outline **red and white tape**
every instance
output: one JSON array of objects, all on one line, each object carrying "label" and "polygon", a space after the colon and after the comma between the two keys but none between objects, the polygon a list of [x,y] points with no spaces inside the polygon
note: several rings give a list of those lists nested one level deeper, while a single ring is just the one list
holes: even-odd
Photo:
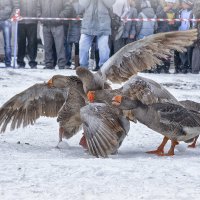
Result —
[{"label": "red and white tape", "polygon": [[[76,18],[48,18],[28,17],[24,17],[20,16],[20,9],[16,9],[15,15],[11,18],[11,21],[15,21],[28,20],[47,21],[80,21],[83,19],[78,17]],[[170,19],[154,18],[132,18],[134,19],[127,18],[123,18],[122,21],[140,21],[146,21],[146,22],[150,21],[167,22],[175,22],[182,21],[189,22],[187,21],[194,22],[200,22],[200,19],[193,19],[195,18],[187,19],[183,18],[175,19]]]},{"label": "red and white tape", "polygon": [[[19,15],[15,14],[12,18],[11,20],[14,21],[29,20],[46,21],[80,21],[83,19],[81,18],[45,18],[29,17],[23,17]],[[177,22],[181,21],[182,23],[182,21],[189,22],[187,21],[194,22],[200,22],[200,19],[191,19],[193,18],[189,19],[182,18],[176,19],[170,19],[154,18],[135,18],[131,19],[127,18],[128,19],[122,19],[122,21],[143,21],[147,22],[150,21],[167,22]]]}]

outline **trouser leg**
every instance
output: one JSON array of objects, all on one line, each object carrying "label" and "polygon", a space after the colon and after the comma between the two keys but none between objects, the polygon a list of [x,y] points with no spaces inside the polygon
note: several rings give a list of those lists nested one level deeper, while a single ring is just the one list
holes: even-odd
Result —
[{"label": "trouser leg", "polygon": [[59,69],[64,69],[66,64],[65,50],[64,47],[64,27],[65,26],[62,25],[58,26],[52,27],[53,36],[55,44],[57,56],[57,60]]},{"label": "trouser leg", "polygon": [[51,31],[51,27],[49,26],[44,26],[43,29],[44,42],[45,58],[45,67],[50,69],[54,68],[53,50],[53,36]]},{"label": "trouser leg", "polygon": [[92,43],[94,36],[83,34],[81,34],[81,37],[79,43],[79,52],[80,62],[80,66],[84,67],[88,67],[89,63],[89,50],[92,44]]},{"label": "trouser leg", "polygon": [[4,43],[5,59],[5,65],[7,66],[11,66],[12,48],[11,50],[11,33],[12,35],[11,28],[12,26],[10,21],[6,20],[7,21],[3,21],[1,24],[1,26],[3,33]]},{"label": "trouser leg", "polygon": [[27,42],[28,40],[27,49],[27,53],[29,57],[29,63],[30,67],[32,67],[33,68],[37,66],[37,62],[34,60],[36,60],[37,52],[37,24],[28,24],[26,25],[27,33]]},{"label": "trouser leg", "polygon": [[100,59],[99,62],[99,66],[101,67],[109,58],[110,50],[108,42],[109,36],[105,35],[101,35],[103,36],[97,37],[98,44],[99,54]]},{"label": "trouser leg", "polygon": [[18,27],[18,50],[17,59],[17,63],[19,67],[25,67],[24,56],[25,58],[26,52],[26,28],[25,26],[27,25],[23,24],[19,24]]}]

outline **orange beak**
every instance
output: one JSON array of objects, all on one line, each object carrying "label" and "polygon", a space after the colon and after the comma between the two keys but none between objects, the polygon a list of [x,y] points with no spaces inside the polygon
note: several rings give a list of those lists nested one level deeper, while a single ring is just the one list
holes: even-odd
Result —
[{"label": "orange beak", "polygon": [[122,96],[118,95],[114,97],[113,96],[112,103],[113,105],[118,106],[120,105],[122,100]]},{"label": "orange beak", "polygon": [[49,87],[53,87],[53,80],[51,79],[47,82],[48,86]]},{"label": "orange beak", "polygon": [[87,93],[87,97],[90,103],[93,103],[95,99],[95,91],[90,91]]}]

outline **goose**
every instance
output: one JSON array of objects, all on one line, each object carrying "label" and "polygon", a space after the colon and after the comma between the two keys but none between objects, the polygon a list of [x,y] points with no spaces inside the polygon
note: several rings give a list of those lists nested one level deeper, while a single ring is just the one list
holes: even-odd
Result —
[{"label": "goose", "polygon": [[[84,92],[81,80],[76,76],[72,76],[54,75],[48,82],[36,84],[32,86],[20,93],[14,96],[5,103],[0,109],[0,117],[1,133],[5,132],[7,127],[9,123],[11,123],[10,128],[11,131],[21,126],[25,127],[31,124],[32,126],[36,121],[36,120],[42,116],[49,117],[57,117],[59,111],[62,107],[65,101],[68,99],[71,101],[70,97],[71,93],[69,93],[69,87],[78,92],[80,97],[79,100],[81,101],[78,103],[84,106],[83,99],[87,97]],[[60,128],[59,135],[67,138],[76,133],[72,133],[68,130],[64,131],[62,126]],[[73,120],[76,116],[70,115],[69,121]]]},{"label": "goose", "polygon": [[[180,31],[156,34],[135,42],[129,44],[125,46],[115,54],[107,61],[104,64],[97,73],[91,73],[88,69],[81,67],[76,68],[76,72],[77,76],[65,76],[57,75],[52,78],[46,83],[34,85],[20,93],[14,96],[1,106],[0,111],[0,120],[1,132],[5,132],[8,124],[11,123],[11,130],[18,128],[22,125],[24,127],[30,124],[34,124],[37,119],[42,116],[51,117],[58,117],[59,112],[61,116],[65,116],[61,110],[65,110],[64,114],[69,111],[65,106],[69,103],[70,107],[74,105],[73,98],[73,94],[80,100],[75,103],[80,105],[69,114],[65,114],[68,118],[57,118],[60,125],[59,130],[59,142],[62,137],[70,138],[77,133],[80,122],[76,127],[76,122],[72,128],[69,122],[77,119],[76,113],[87,104],[86,96],[89,91],[93,91],[105,89],[111,90],[111,88],[107,81],[114,83],[122,83],[128,80],[132,76],[143,70],[150,69],[163,61],[161,60],[172,54],[172,50],[185,51],[185,47],[189,46],[196,40],[197,34],[197,29],[186,31]],[[62,119],[66,120],[64,125]],[[75,94],[71,91],[76,91]]]},{"label": "goose", "polygon": [[[136,119],[148,127],[155,131],[164,135],[164,139],[158,148],[154,151],[149,151],[148,153],[167,156],[174,156],[174,149],[176,145],[177,145],[179,141],[187,141],[199,135],[200,131],[200,116],[196,113],[189,110],[180,105],[169,103],[170,102],[164,103],[156,103],[149,105],[144,105],[141,101],[137,100],[133,100],[126,96],[118,95],[113,98],[113,105],[122,109],[129,109],[127,110],[133,109]],[[169,139],[171,142],[171,146],[167,154],[164,153],[164,147]]]},{"label": "goose", "polygon": [[[144,105],[149,105],[157,103],[171,103],[184,106],[187,109],[191,111],[198,112],[200,111],[200,104],[196,102],[189,100],[179,101],[167,90],[161,85],[158,83],[150,79],[142,77],[137,75],[138,76],[132,76],[121,88],[113,90],[103,90],[89,91],[87,95],[89,101],[92,102],[103,102],[108,104],[112,107],[112,100],[114,96],[119,95],[124,95],[129,97],[130,99],[135,100],[141,101]],[[136,123],[138,121],[137,120],[134,115],[134,111],[125,109],[124,111],[123,107],[121,110],[123,114],[127,119]],[[186,141],[189,142],[193,142],[192,144],[187,147],[195,148],[194,147],[198,138],[198,136],[195,137],[190,140]]]},{"label": "goose", "polygon": [[97,157],[107,157],[111,154],[116,154],[118,150],[130,129],[130,122],[118,112],[118,109],[114,109],[108,105],[104,103],[91,103],[81,108],[80,113],[81,119],[83,123],[83,129],[86,142],[89,153]]}]

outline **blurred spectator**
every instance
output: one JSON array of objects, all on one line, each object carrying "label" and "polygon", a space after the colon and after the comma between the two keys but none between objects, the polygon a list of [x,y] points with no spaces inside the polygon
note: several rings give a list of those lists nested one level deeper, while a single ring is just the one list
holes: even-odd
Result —
[{"label": "blurred spectator", "polygon": [[[37,68],[37,62],[35,61],[37,54],[37,21],[29,20],[24,20],[19,22],[18,31],[18,46],[17,63],[19,68],[24,68],[26,64],[24,60],[27,52],[29,62],[29,66],[32,68]],[[20,15],[23,17],[36,17],[37,15],[37,0],[19,0],[20,6]]]},{"label": "blurred spectator", "polygon": [[[194,74],[198,74],[200,71],[200,22],[197,22],[195,25],[198,31],[198,35],[197,40],[194,45],[193,53],[192,58],[192,73]],[[193,13],[196,19],[200,19],[200,1],[198,0],[199,1],[194,1]]]},{"label": "blurred spectator", "polygon": [[[180,73],[178,72],[186,73],[190,71],[191,73],[191,67],[192,55],[193,47],[187,47],[187,51],[182,53],[181,52],[179,53],[180,61],[181,61],[179,66],[175,66],[175,73]],[[193,7],[193,2],[192,4],[191,0],[182,0],[181,5],[182,9],[180,11],[180,18],[187,19],[192,19],[193,17],[192,9]],[[193,27],[193,23],[190,21],[182,21],[180,26],[179,29],[181,31],[183,31],[191,29]]]},{"label": "blurred spectator", "polygon": [[[179,18],[179,10],[176,5],[176,0],[165,0],[165,1],[164,5],[159,5],[156,12],[157,18],[167,19],[171,19],[172,20],[176,18]],[[163,22],[158,22],[158,27],[157,32],[166,32],[178,30],[179,25],[180,27],[180,22],[170,21],[169,22],[165,21]]]},{"label": "blurred spectator", "polygon": [[12,32],[11,27],[12,29],[11,21],[9,20],[12,16],[17,8],[19,8],[19,4],[18,0],[0,0],[0,31],[2,31],[3,35],[4,42],[5,58],[5,66],[7,67],[11,67],[12,50],[11,47],[11,34]]},{"label": "blurred spectator", "polygon": [[[57,56],[55,44],[54,40],[53,39],[52,50],[53,61],[53,65],[52,69],[54,69],[56,67],[57,63]],[[43,23],[42,25],[39,21],[38,26],[38,31],[39,37],[41,41],[41,43],[44,47],[44,43],[43,28]]]},{"label": "blurred spectator", "polygon": [[[113,13],[117,15],[119,18],[120,22],[120,26],[112,27],[111,46],[111,55],[113,55],[115,53],[125,45],[129,43],[134,41],[136,32],[135,28],[135,24],[137,24],[133,21],[126,21],[127,18],[131,19],[133,18],[137,18],[137,11],[135,7],[135,4],[133,0],[124,0],[122,5],[122,2],[120,2],[117,6],[117,1],[113,6]],[[121,21],[121,18],[125,20]],[[123,7],[123,11],[122,9]]]},{"label": "blurred spectator", "polygon": [[[154,33],[157,28],[157,22],[155,21],[138,21],[136,24],[136,32],[137,34],[136,39],[138,40],[150,35],[154,34]],[[139,19],[146,19],[151,18],[156,19],[156,15],[153,8],[151,6],[150,1],[146,0],[143,0],[141,4],[141,11],[138,16]]]},{"label": "blurred spectator", "polygon": [[124,28],[124,25],[128,16],[130,9],[130,7],[129,0],[116,0],[111,9],[110,8],[111,24],[111,35],[114,40],[117,40],[122,36]]},{"label": "blurred spectator", "polygon": [[[164,5],[160,4],[157,9],[156,16],[157,14],[157,18],[170,19],[173,21],[166,22],[168,21],[158,22],[158,25],[157,32],[166,32],[178,30],[179,25],[180,27],[180,22],[176,22],[172,20],[179,17],[179,11],[177,8],[176,4],[176,0],[165,0]],[[163,69],[165,73],[169,73],[170,63],[171,58],[170,57],[167,59],[163,60],[163,64],[159,66],[157,66],[157,68],[155,71],[155,72],[160,73]],[[176,58],[180,59],[178,58],[176,51],[175,53],[175,58],[174,56],[175,61],[173,62],[177,63]]]},{"label": "blurred spectator", "polygon": [[99,61],[99,66],[101,66],[107,61],[109,57],[110,51],[108,43],[109,36],[111,33],[111,19],[109,14],[109,10],[111,9],[113,4],[115,0],[83,0],[79,0],[80,5],[84,8],[83,20],[82,21],[81,36],[79,44],[80,46],[79,52],[80,60],[80,66],[87,67],[88,67],[89,63],[89,50],[92,44],[92,42],[95,36],[97,36],[97,40],[100,60]]},{"label": "blurred spectator", "polygon": [[[81,21],[69,21],[68,29],[67,32],[67,36],[65,44],[66,53],[67,63],[67,67],[70,67],[72,62],[71,60],[72,56],[72,50],[73,44],[75,47],[75,59],[74,57],[75,64],[75,68],[79,66],[79,43],[81,31]],[[82,13],[83,13],[83,9],[80,5],[78,1],[79,0],[73,0],[71,4],[72,14],[71,16],[72,18],[81,17]]]},{"label": "blurred spectator", "polygon": [[113,11],[113,13],[121,17],[122,18],[126,18],[128,13],[129,13],[130,7],[130,1],[128,0],[116,0],[112,7]]},{"label": "blurred spectator", "polygon": [[138,13],[141,12],[141,0],[135,0],[135,8],[136,8]]},{"label": "blurred spectator", "polygon": [[[57,61],[59,69],[64,69],[66,64],[66,60],[64,46],[64,29],[63,22],[61,21],[55,21],[51,20],[51,21],[48,20],[43,22],[43,32],[44,40],[45,60],[45,69],[52,69],[54,68],[53,47],[53,41],[55,44],[57,56]],[[70,15],[70,1],[64,0],[38,0],[37,9],[37,16],[40,17],[49,18],[47,17],[55,18],[59,18],[69,17]]]},{"label": "blurred spectator", "polygon": [[[136,21],[129,21],[125,24],[124,33],[123,33],[125,40],[125,44],[127,44],[131,42],[135,41],[136,37]],[[129,0],[130,8],[128,16],[129,19],[132,19],[137,18],[138,13],[136,7],[135,8],[136,4],[135,6],[135,0]]]},{"label": "blurred spectator", "polygon": [[149,0],[152,8],[153,8],[155,13],[156,13],[159,3],[159,0]]}]

